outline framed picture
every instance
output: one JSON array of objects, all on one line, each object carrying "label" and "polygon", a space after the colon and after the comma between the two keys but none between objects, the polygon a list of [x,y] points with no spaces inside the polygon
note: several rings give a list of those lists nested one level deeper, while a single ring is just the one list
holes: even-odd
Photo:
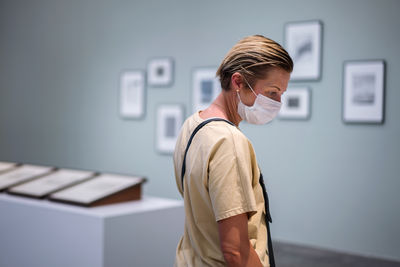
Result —
[{"label": "framed picture", "polygon": [[281,102],[282,104],[280,112],[278,116],[282,119],[300,119],[305,120],[310,118],[310,91],[308,87],[289,87],[285,93],[282,96]]},{"label": "framed picture", "polygon": [[184,115],[184,109],[182,105],[178,104],[166,104],[158,107],[157,112],[157,116],[156,123],[157,121],[156,130],[157,131],[156,138],[156,143],[157,149],[160,153],[164,153],[168,154],[173,153],[178,135],[181,127],[183,123]]},{"label": "framed picture", "polygon": [[101,174],[94,178],[57,192],[50,195],[49,199],[53,201],[64,202],[84,206],[94,206],[108,204],[130,200],[140,199],[141,193],[141,185],[146,179],[142,177],[129,176],[112,174]]},{"label": "framed picture", "polygon": [[285,46],[294,63],[294,68],[291,77],[291,81],[302,80],[318,80],[321,75],[322,33],[322,23],[317,20],[313,21],[295,22],[285,24]]},{"label": "framed picture", "polygon": [[385,75],[385,62],[382,60],[366,60],[364,61],[346,61],[344,64],[343,107],[343,120],[347,123],[374,123],[381,124],[384,120],[384,97]]},{"label": "framed picture", "polygon": [[149,61],[147,71],[148,83],[150,86],[154,86],[163,87],[172,85],[173,81],[174,71],[174,62],[172,58],[166,58],[156,58]]},{"label": "framed picture", "polygon": [[217,68],[206,67],[204,68],[195,68],[192,74],[193,88],[192,100],[193,106],[193,112],[198,112],[196,111],[202,110],[208,107],[221,91],[220,81],[216,76],[216,72]]},{"label": "framed picture", "polygon": [[30,165],[22,165],[12,170],[7,172],[0,175],[0,192],[8,188],[28,181],[50,174],[54,169],[53,167]]},{"label": "framed picture", "polygon": [[96,175],[94,172],[74,170],[68,169],[59,169],[41,178],[40,178],[12,187],[8,191],[9,193],[14,194],[32,197],[38,198],[42,198],[50,194],[65,188],[87,180],[94,177]]},{"label": "framed picture", "polygon": [[10,170],[11,170],[17,166],[17,163],[9,162],[0,162],[0,173],[6,172]]},{"label": "framed picture", "polygon": [[122,117],[127,118],[131,118],[136,119],[144,117],[145,113],[145,73],[140,70],[132,70],[130,71],[126,71],[121,74],[120,81],[120,113]]}]

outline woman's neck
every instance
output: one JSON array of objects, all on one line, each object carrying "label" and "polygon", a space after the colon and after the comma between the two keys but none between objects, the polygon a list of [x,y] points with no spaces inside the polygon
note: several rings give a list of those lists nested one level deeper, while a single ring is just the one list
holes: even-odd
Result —
[{"label": "woman's neck", "polygon": [[237,112],[237,104],[238,106],[237,100],[232,92],[228,91],[222,91],[209,107],[204,110],[200,112],[200,118],[206,119],[214,117],[218,117],[226,119],[238,126],[241,120],[241,119]]}]

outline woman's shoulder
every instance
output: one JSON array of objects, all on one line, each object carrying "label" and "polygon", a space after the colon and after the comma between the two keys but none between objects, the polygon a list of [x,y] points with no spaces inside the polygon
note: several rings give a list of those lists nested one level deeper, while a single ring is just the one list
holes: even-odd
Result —
[{"label": "woman's shoulder", "polygon": [[205,129],[202,131],[201,135],[204,136],[213,143],[218,143],[222,141],[227,142],[242,142],[246,143],[249,141],[247,137],[241,132],[239,128],[224,121],[213,121],[204,126]]},{"label": "woman's shoulder", "polygon": [[241,132],[239,128],[235,126],[226,121],[220,120],[211,121],[215,118],[209,118],[205,119],[201,118],[198,112],[196,112],[186,119],[184,123],[182,128],[190,134],[192,134],[196,127],[202,123],[207,120],[212,120],[203,126],[196,134],[200,136],[206,140],[213,142],[215,142],[222,139],[227,140],[235,139],[236,140],[248,141],[247,137]]}]

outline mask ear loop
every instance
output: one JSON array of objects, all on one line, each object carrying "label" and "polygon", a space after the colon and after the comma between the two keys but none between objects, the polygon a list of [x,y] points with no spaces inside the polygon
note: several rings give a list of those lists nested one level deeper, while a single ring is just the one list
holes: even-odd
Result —
[{"label": "mask ear loop", "polygon": [[257,97],[257,95],[253,89],[247,81],[245,77],[245,80],[247,84],[255,96]]},{"label": "mask ear loop", "polygon": [[[242,74],[243,77],[246,83],[249,87],[255,96],[257,97],[257,95],[253,89],[248,82],[245,76]],[[241,65],[240,67],[245,71],[246,71]]]},{"label": "mask ear loop", "polygon": [[242,102],[241,99],[238,88],[236,91],[236,92],[240,102]]}]

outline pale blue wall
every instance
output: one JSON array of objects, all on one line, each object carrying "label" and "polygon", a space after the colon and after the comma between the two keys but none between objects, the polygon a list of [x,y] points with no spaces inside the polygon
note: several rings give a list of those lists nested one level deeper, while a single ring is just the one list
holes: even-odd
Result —
[{"label": "pale blue wall", "polygon": [[[157,154],[155,147],[155,109],[161,103],[182,103],[190,110],[191,71],[194,67],[218,65],[225,54],[235,42],[247,35],[260,33],[282,43],[284,23],[291,21],[318,19],[323,22],[323,57],[322,78],[319,82],[297,83],[310,86],[312,91],[312,115],[309,121],[276,121],[266,126],[243,125],[242,129],[254,144],[260,164],[266,176],[272,204],[274,238],[351,252],[400,259],[400,159],[400,106],[400,89],[399,16],[400,2],[396,0],[321,1],[317,0],[293,1],[116,1],[79,0],[71,1],[38,0],[34,1],[0,0],[0,160],[144,175],[150,179],[144,188],[147,194],[177,198],[171,156]],[[387,62],[386,97],[386,119],[384,125],[344,125],[341,120],[342,80],[342,64],[345,59],[383,59]],[[157,56],[170,56],[175,59],[176,73],[175,82],[171,88],[148,89],[147,115],[143,121],[122,120],[118,113],[118,79],[121,71],[128,68],[145,69],[148,60]]]}]

